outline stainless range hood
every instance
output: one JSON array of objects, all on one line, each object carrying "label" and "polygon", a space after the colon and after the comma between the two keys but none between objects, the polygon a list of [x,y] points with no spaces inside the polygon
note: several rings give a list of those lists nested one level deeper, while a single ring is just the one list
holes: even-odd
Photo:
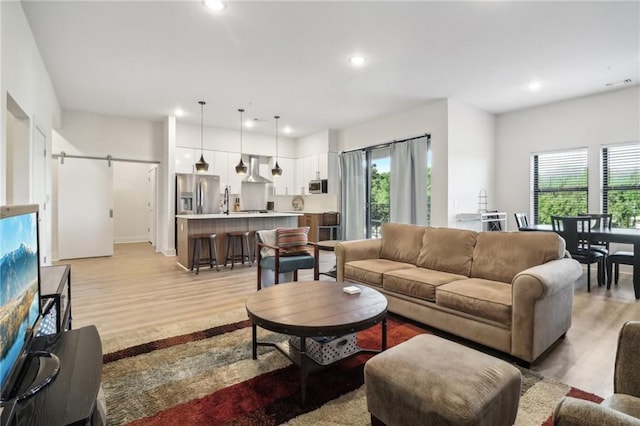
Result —
[{"label": "stainless range hood", "polygon": [[273,183],[273,181],[265,177],[261,176],[259,172],[260,158],[252,155],[248,158],[250,158],[248,170],[248,175],[242,181],[243,183],[247,182],[248,183],[263,183],[261,184]]}]

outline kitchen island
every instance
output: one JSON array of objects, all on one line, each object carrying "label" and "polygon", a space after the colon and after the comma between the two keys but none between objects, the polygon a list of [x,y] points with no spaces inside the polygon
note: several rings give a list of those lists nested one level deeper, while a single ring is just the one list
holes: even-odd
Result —
[{"label": "kitchen island", "polygon": [[[236,212],[228,214],[198,214],[176,215],[177,253],[179,265],[190,270],[192,261],[193,249],[192,244],[189,244],[189,237],[196,234],[217,233],[218,262],[222,266],[226,257],[227,239],[227,232],[244,231],[249,231],[252,254],[255,249],[255,231],[260,230],[272,229],[280,227],[297,227],[300,213],[249,213]],[[203,244],[203,258],[208,254],[208,246]]]}]

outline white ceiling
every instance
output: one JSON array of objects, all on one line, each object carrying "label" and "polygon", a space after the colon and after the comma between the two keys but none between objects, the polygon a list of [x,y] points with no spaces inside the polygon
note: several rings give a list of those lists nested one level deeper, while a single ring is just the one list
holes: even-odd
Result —
[{"label": "white ceiling", "polygon": [[[246,108],[245,118],[267,120],[257,132],[272,134],[274,127],[273,115],[281,114],[280,127],[291,126],[296,137],[323,130],[349,127],[371,119],[425,104],[437,98],[452,98],[495,114],[568,98],[610,90],[605,84],[631,78],[635,85],[640,79],[640,2],[531,2],[483,1],[459,2],[340,1],[322,2],[298,1],[230,1],[225,11],[214,15],[198,1],[109,1],[22,1],[22,4],[63,109],[159,120],[181,107],[187,114],[178,120],[200,123],[199,100],[206,100],[205,124],[234,130],[239,127],[238,107]],[[365,55],[369,61],[364,68],[351,68],[346,59],[356,51]],[[527,84],[535,79],[543,85],[538,92],[528,91]]]}]

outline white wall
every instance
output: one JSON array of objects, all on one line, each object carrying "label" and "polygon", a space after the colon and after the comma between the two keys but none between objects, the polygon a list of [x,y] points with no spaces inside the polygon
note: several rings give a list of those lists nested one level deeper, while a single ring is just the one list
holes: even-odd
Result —
[{"label": "white wall", "polygon": [[474,213],[478,211],[478,197],[480,192],[483,188],[488,194],[488,210],[500,209],[500,205],[496,204],[494,155],[495,127],[495,119],[494,115],[454,100],[449,99],[448,104],[449,109],[448,118],[448,196],[449,214],[448,221],[450,226],[456,223],[456,213]]},{"label": "white wall", "polygon": [[432,202],[431,223],[435,226],[449,226],[448,199],[448,111],[447,100],[439,100],[420,107],[376,119],[338,132],[339,145],[341,152],[375,145],[416,136],[427,133],[431,134],[432,152]]},{"label": "white wall", "polygon": [[640,85],[629,88],[550,104],[497,116],[496,137],[496,205],[508,212],[509,227],[515,227],[514,212],[530,212],[530,153],[582,147],[588,148],[589,164],[589,212],[600,212],[600,149],[602,145],[640,140]]},{"label": "white wall", "polygon": [[[3,179],[0,183],[0,204],[6,204],[6,171],[7,131],[6,122],[8,97],[10,96],[27,116],[30,122],[29,131],[30,146],[33,139],[34,125],[38,125],[45,135],[47,143],[47,152],[51,152],[52,127],[59,126],[61,113],[58,100],[23,11],[21,3],[17,1],[0,1],[0,175]],[[51,235],[42,235],[41,243],[46,253],[51,253]],[[42,229],[51,230],[51,209],[47,209],[40,217],[47,225]],[[51,198],[50,172],[47,172],[46,197]],[[32,199],[30,193],[30,202],[47,201]],[[29,178],[34,174],[29,170],[28,174]],[[29,165],[34,163],[30,160]]]},{"label": "white wall", "polygon": [[63,146],[53,146],[54,154],[64,150],[66,154],[72,154],[96,156],[108,156],[137,160],[154,161],[160,162],[162,158],[163,128],[162,123],[153,121],[73,111],[63,110],[62,127],[57,131],[69,142]]},{"label": "white wall", "polygon": [[[204,126],[203,133],[202,144],[204,149],[236,153],[240,154],[240,134],[239,130],[230,130]],[[275,135],[275,122],[274,125],[274,136],[251,133],[243,130],[242,153],[270,157],[275,157],[276,146]],[[178,121],[176,125],[176,146],[201,149],[201,129],[200,125],[182,122]],[[296,158],[296,145],[292,139],[279,134],[278,139],[278,149],[280,157]]]},{"label": "white wall", "polygon": [[6,133],[6,156],[7,160],[6,167],[6,188],[6,204],[28,204],[30,201],[30,166],[31,162],[30,141],[30,124],[28,118],[14,115],[11,111],[7,110]]},{"label": "white wall", "polygon": [[329,129],[299,138],[296,142],[296,154],[295,158],[300,158],[312,155],[321,154],[325,154],[330,151],[329,146],[330,131]]},{"label": "white wall", "polygon": [[151,165],[141,163],[113,162],[114,194],[114,243],[143,242],[149,241],[149,211],[148,207],[149,197],[148,176]]}]

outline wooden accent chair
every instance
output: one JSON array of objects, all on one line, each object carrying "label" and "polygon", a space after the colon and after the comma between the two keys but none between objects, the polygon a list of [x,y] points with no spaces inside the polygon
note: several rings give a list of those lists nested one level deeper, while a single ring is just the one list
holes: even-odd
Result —
[{"label": "wooden accent chair", "polygon": [[[309,230],[308,226],[301,228],[282,228],[271,230],[256,231],[257,281],[257,289],[260,290],[262,286],[262,268],[273,270],[275,275],[274,284],[279,284],[279,273],[293,272],[293,281],[298,281],[298,269],[314,269],[314,280],[319,280],[319,250],[317,244],[309,241],[307,237]],[[287,233],[287,238],[282,236]],[[301,238],[303,233],[306,238]]]}]

